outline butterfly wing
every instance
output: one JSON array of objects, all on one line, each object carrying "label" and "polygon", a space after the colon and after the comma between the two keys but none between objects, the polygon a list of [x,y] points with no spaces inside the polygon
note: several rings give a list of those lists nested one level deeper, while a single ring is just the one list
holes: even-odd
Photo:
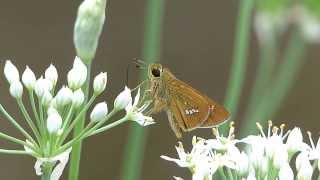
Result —
[{"label": "butterfly wing", "polygon": [[201,93],[184,82],[174,78],[168,81],[169,85],[166,89],[168,90],[169,98],[168,107],[172,110],[174,117],[180,126],[184,131],[190,131],[196,128],[208,128],[216,126],[226,121],[229,116],[229,112],[225,108]]},{"label": "butterfly wing", "polygon": [[190,131],[198,127],[207,120],[210,114],[210,102],[206,98],[206,97],[201,95],[201,93],[194,89],[190,86],[183,82],[177,79],[173,79],[169,81],[168,87],[166,87],[167,91],[168,98],[168,105],[180,127],[185,131]]},{"label": "butterfly wing", "polygon": [[205,120],[203,124],[198,128],[209,128],[217,126],[225,122],[229,119],[230,115],[230,113],[221,105],[208,98],[207,98],[210,102],[212,106],[210,108],[210,112],[209,116],[206,121]]}]

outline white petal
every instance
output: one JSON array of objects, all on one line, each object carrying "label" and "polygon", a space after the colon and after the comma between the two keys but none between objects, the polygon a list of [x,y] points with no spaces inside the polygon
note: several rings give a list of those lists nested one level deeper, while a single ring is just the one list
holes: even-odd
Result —
[{"label": "white petal", "polygon": [[280,168],[279,175],[279,180],[292,180],[294,179],[294,175],[292,170],[289,164],[288,163],[284,165]]},{"label": "white petal", "polygon": [[132,107],[132,102],[131,91],[126,85],[124,89],[118,96],[117,96],[114,102],[114,108],[118,109],[120,110],[125,108],[127,112],[131,111]]},{"label": "white petal", "polygon": [[19,79],[19,72],[15,65],[13,64],[12,63],[10,60],[6,60],[6,62],[4,68],[4,74],[6,78],[9,83],[10,84],[14,82],[15,81],[19,81],[20,77]]},{"label": "white petal", "polygon": [[182,160],[173,158],[166,156],[162,156],[164,155],[160,156],[161,158],[166,160],[169,161],[175,162],[178,166],[183,167],[190,167],[190,164],[189,163]]},{"label": "white petal", "polygon": [[139,87],[136,95],[134,99],[133,107],[136,107],[138,105],[140,97],[140,89]]},{"label": "white petal", "polygon": [[59,161],[58,163],[53,170],[51,175],[50,180],[58,180],[62,174],[65,167],[68,162],[69,158],[69,155],[71,151],[71,148],[70,148],[61,154],[53,158],[54,161]]}]

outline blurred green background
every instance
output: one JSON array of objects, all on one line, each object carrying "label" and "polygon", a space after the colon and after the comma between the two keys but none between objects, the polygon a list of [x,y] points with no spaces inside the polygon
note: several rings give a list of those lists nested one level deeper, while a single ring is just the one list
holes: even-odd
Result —
[{"label": "blurred green background", "polygon": [[[163,25],[162,52],[158,60],[170,69],[179,78],[221,103],[224,99],[231,64],[238,5],[238,1],[205,1],[177,0],[166,2],[165,13]],[[47,1],[18,1],[2,0],[0,7],[0,58],[3,66],[3,60],[10,59],[16,64],[21,73],[27,64],[40,76],[51,62],[58,68],[60,78],[59,83],[65,82],[66,73],[70,69],[75,53],[72,37],[77,8],[81,1],[67,1],[63,0]],[[111,107],[114,98],[123,88],[125,83],[126,67],[134,57],[141,57],[143,39],[146,1],[109,0],[107,10],[107,19],[92,70],[93,74],[103,71],[108,71],[108,83],[106,93],[98,100],[106,100]],[[293,87],[273,120],[276,124],[285,123],[289,127],[300,126],[304,131],[310,130],[315,136],[319,135],[318,101],[320,103],[319,60],[319,46],[309,44],[303,65]],[[80,175],[80,179],[120,179],[121,170],[125,145],[130,122],[99,135],[89,138],[84,142]],[[160,155],[164,154],[176,156],[174,146],[178,141],[169,127],[166,115],[162,113],[154,117],[158,123],[148,127],[148,137],[144,155],[141,179],[145,180],[170,179],[173,175],[187,177],[188,171],[179,169],[173,164],[160,159]],[[37,179],[33,167],[35,161],[32,157],[0,155],[0,179]],[[247,74],[238,114],[235,118],[237,128],[243,117],[245,108],[255,76],[258,54],[256,38],[252,27]],[[9,96],[8,85],[1,74],[0,93],[0,101],[16,117],[20,117],[17,107],[13,99]],[[182,140],[188,146],[193,135],[212,137],[210,129],[201,129],[186,135]],[[1,119],[0,130],[20,138],[19,134],[6,120]],[[130,72],[130,78],[129,87],[138,84],[139,70],[133,68]],[[0,147],[12,147],[12,145],[1,141]],[[287,36],[283,36],[282,43],[287,42]],[[66,170],[62,179],[66,179],[67,175]]]}]

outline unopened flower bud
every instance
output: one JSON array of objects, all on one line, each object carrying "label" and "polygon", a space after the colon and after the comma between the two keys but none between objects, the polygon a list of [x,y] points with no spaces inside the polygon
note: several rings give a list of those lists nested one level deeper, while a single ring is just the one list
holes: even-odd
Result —
[{"label": "unopened flower bud", "polygon": [[73,90],[76,90],[82,87],[82,86],[85,82],[87,77],[87,69],[85,65],[81,60],[80,58],[76,57],[74,61],[73,67],[68,73],[67,78],[68,82],[68,86]]},{"label": "unopened flower bud", "polygon": [[10,84],[14,82],[15,81],[19,81],[20,78],[18,69],[17,69],[15,65],[14,66],[10,60],[7,60],[4,67],[4,74],[6,78],[9,83]]},{"label": "unopened flower bud", "polygon": [[120,110],[126,108],[128,104],[132,102],[131,92],[129,88],[126,86],[124,90],[117,96],[114,102],[114,107],[115,109],[119,109]]},{"label": "unopened flower bud", "polygon": [[36,78],[34,73],[27,65],[26,68],[22,75],[22,81],[25,87],[29,90],[33,90],[36,82]]},{"label": "unopened flower bud", "polygon": [[17,99],[20,99],[22,97],[23,91],[23,87],[20,81],[14,81],[10,86],[10,92],[11,96]]},{"label": "unopened flower bud", "polygon": [[48,107],[50,104],[53,98],[50,92],[49,91],[45,91],[41,99],[41,102],[43,106]]},{"label": "unopened flower bud", "polygon": [[76,108],[80,107],[83,103],[85,98],[84,95],[83,91],[80,89],[76,90],[73,94],[72,101],[72,105]]},{"label": "unopened flower bud", "polygon": [[48,132],[52,134],[53,133],[57,133],[61,127],[62,123],[62,119],[60,115],[58,114],[60,113],[52,113],[48,114],[47,122],[47,126]]},{"label": "unopened flower bud", "polygon": [[105,90],[107,82],[107,73],[101,73],[97,75],[94,80],[93,84],[94,94],[98,95],[102,93]]},{"label": "unopened flower bud", "polygon": [[98,42],[103,26],[105,20],[105,16],[106,0],[84,0],[79,7],[75,24],[74,31],[74,42],[77,54],[80,57],[88,64],[94,58],[98,44]]},{"label": "unopened flower bud", "polygon": [[90,116],[91,121],[96,122],[100,121],[104,119],[108,113],[108,108],[106,102],[102,102],[97,104],[96,104],[91,113]]},{"label": "unopened flower bud", "polygon": [[52,82],[46,79],[43,79],[43,77],[41,77],[36,81],[34,89],[36,94],[39,98],[43,96],[45,91],[49,91],[49,92],[51,91],[53,87]]},{"label": "unopened flower bud", "polygon": [[57,82],[58,78],[58,74],[57,70],[54,65],[50,64],[50,66],[46,69],[45,74],[45,79],[47,79],[52,82],[53,86],[55,86]]},{"label": "unopened flower bud", "polygon": [[56,100],[57,105],[58,107],[62,107],[68,104],[72,101],[73,93],[68,87],[64,86],[58,91],[58,92],[55,98]]}]

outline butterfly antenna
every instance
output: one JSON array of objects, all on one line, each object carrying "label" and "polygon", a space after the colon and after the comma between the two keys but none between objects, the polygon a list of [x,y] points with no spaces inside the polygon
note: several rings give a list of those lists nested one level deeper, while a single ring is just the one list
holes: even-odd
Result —
[{"label": "butterfly antenna", "polygon": [[146,64],[143,60],[136,58],[135,57],[132,61],[132,63],[130,63],[127,65],[126,72],[126,84],[128,87],[129,79],[129,71],[132,64],[134,64],[136,68],[142,69],[146,69]]}]

